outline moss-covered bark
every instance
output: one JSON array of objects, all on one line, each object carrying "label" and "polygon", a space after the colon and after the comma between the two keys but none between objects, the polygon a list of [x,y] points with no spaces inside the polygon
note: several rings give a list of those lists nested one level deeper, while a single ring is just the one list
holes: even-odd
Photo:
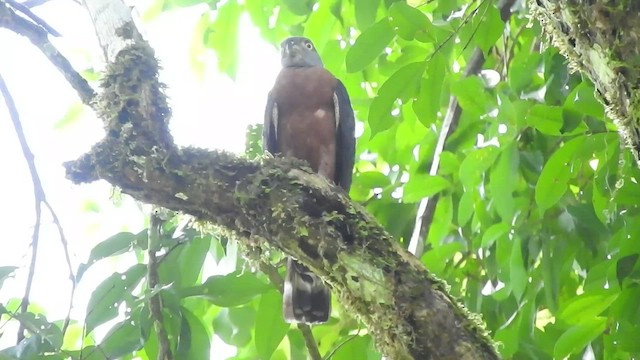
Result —
[{"label": "moss-covered bark", "polygon": [[553,43],[569,60],[571,65],[585,74],[593,81],[600,98],[606,106],[607,114],[616,122],[627,145],[633,153],[637,162],[640,162],[640,69],[640,8],[640,2],[628,0],[615,1],[605,0],[566,1],[562,0],[529,0],[533,14],[540,22]]},{"label": "moss-covered bark", "polygon": [[125,48],[108,68],[99,102],[100,114],[105,124],[106,137],[78,160],[66,164],[68,177],[77,183],[105,179],[137,199],[187,213],[223,226],[232,231],[249,246],[274,247],[298,259],[327,281],[344,306],[360,318],[374,337],[380,350],[392,359],[497,359],[496,353],[479,322],[448,294],[444,284],[432,277],[418,260],[403,249],[389,235],[362,207],[354,203],[338,188],[312,173],[296,160],[268,158],[259,163],[223,152],[214,152],[193,148],[177,148],[173,143],[167,127],[169,109],[157,76],[158,68],[151,49],[145,44]]}]

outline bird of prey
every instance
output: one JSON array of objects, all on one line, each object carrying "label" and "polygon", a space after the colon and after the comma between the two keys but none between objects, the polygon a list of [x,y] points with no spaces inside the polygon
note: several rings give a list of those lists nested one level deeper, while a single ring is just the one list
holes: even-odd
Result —
[{"label": "bird of prey", "polygon": [[[287,157],[293,157],[307,161],[313,170],[341,187],[348,193],[351,184],[355,153],[355,123],[353,110],[345,86],[323,67],[322,61],[314,45],[309,39],[302,37],[289,37],[281,43],[281,60],[282,68],[269,95],[264,117],[263,144],[265,151]],[[326,284],[306,267],[293,259],[288,258],[283,298],[283,312],[286,322],[311,323],[323,323],[329,319],[331,307],[331,294]]]}]

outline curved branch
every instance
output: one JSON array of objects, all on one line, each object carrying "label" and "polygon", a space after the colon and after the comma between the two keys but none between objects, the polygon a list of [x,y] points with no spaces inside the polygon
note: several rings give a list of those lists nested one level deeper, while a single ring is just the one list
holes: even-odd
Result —
[{"label": "curved branch", "polygon": [[[430,275],[419,261],[400,246],[361,206],[350,201],[346,194],[293,159],[266,159],[261,163],[222,152],[213,152],[201,149],[176,147],[168,131],[169,108],[158,79],[158,64],[150,47],[141,38],[123,3],[117,0],[86,0],[109,63],[97,104],[107,132],[106,137],[79,159],[65,164],[68,178],[77,183],[104,179],[139,200],[190,214],[225,227],[235,233],[240,241],[279,249],[306,265],[330,284],[343,306],[359,317],[375,339],[378,347],[384,354],[393,359],[498,359],[484,328],[446,291],[446,285]],[[116,18],[104,19],[107,14]]]},{"label": "curved branch", "polygon": [[48,59],[63,75],[69,83],[76,91],[84,104],[89,106],[93,106],[92,102],[96,94],[93,89],[83,77],[75,70],[71,64],[57,49],[48,39],[48,32],[39,25],[24,18],[19,15],[3,1],[0,1],[0,28],[6,28],[20,35],[27,37]]},{"label": "curved branch", "polygon": [[178,148],[173,144],[167,128],[168,107],[157,78],[157,65],[152,52],[144,42],[121,50],[105,77],[100,103],[108,135],[87,154],[75,161],[65,164],[68,177],[77,183],[105,179],[138,200],[185,212],[226,227],[236,233],[241,241],[262,241],[262,246],[273,246],[298,259],[327,281],[344,306],[357,314],[375,338],[380,349],[392,359],[494,359],[496,354],[484,332],[447,293],[444,284],[434,279],[414,256],[408,253],[359,205],[351,202],[346,194],[292,159],[265,159],[262,164],[223,152],[214,152],[193,148]]}]

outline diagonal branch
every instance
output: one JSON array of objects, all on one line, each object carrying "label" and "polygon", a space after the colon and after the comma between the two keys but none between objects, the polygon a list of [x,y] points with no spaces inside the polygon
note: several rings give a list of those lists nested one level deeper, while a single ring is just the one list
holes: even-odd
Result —
[{"label": "diagonal branch", "polygon": [[9,5],[23,14],[45,30],[50,34],[57,37],[61,35],[44,20],[32,12],[29,7],[14,0],[5,0]]},{"label": "diagonal branch", "polygon": [[146,42],[122,49],[105,74],[100,104],[108,136],[78,160],[65,164],[68,177],[77,183],[105,179],[139,200],[190,214],[218,224],[236,232],[240,241],[262,240],[261,246],[277,248],[301,261],[330,284],[335,294],[349,311],[356,313],[376,340],[379,348],[391,358],[448,359],[496,358],[495,352],[481,327],[467,316],[461,306],[444,291],[445,285],[432,277],[418,260],[409,254],[359,205],[351,202],[347,195],[292,159],[267,159],[259,163],[223,152],[214,152],[193,148],[176,148],[167,129],[168,107],[157,78],[158,66]]},{"label": "diagonal branch", "polygon": [[[6,28],[20,35],[27,37],[48,59],[65,77],[68,82],[77,92],[80,98],[85,105],[92,106],[92,102],[95,96],[95,92],[88,83],[73,67],[70,62],[66,59],[48,39],[48,31],[37,24],[33,23],[19,15],[3,1],[0,1],[0,28]],[[10,51],[8,48],[3,50]]]},{"label": "diagonal branch", "polygon": [[[41,222],[43,204],[47,208],[58,231],[69,273],[69,277],[72,283],[72,287],[67,314],[62,329],[63,336],[70,321],[70,317],[76,286],[76,281],[71,262],[68,244],[63,228],[56,212],[46,198],[45,193],[35,163],[33,154],[28,144],[19,116],[17,108],[9,90],[2,76],[0,74],[0,92],[3,96],[26,162],[29,169],[33,185],[34,198],[35,202],[35,220],[34,229],[32,237],[32,249],[31,260],[24,294],[21,305],[21,311],[26,312],[28,308],[31,289],[35,272]],[[18,342],[22,341],[24,334],[24,329],[21,325],[18,335]]]},{"label": "diagonal branch", "polygon": [[[419,206],[413,231],[409,246],[409,251],[420,259],[424,251],[424,244],[428,237],[430,226],[431,226],[439,198],[438,193],[436,195],[422,199]],[[459,105],[457,97],[452,95],[450,97],[447,110],[434,152],[434,157],[429,171],[429,175],[434,176],[438,174],[441,156],[444,151],[447,140],[455,130],[459,122],[462,113],[462,109]],[[484,54],[480,48],[476,46],[463,74],[466,77],[478,74],[482,68],[485,61]],[[511,8],[514,4],[516,0],[501,0],[498,6],[502,20],[507,22],[511,15]]]},{"label": "diagonal branch", "polygon": [[351,201],[346,194],[293,159],[266,159],[261,163],[227,153],[176,147],[168,131],[169,107],[158,78],[158,64],[150,47],[139,35],[125,4],[118,0],[87,0],[86,4],[109,63],[97,104],[108,135],[78,160],[66,163],[67,177],[77,183],[104,179],[139,200],[186,213],[227,228],[249,247],[259,241],[261,247],[279,249],[307,266],[332,286],[333,292],[346,309],[357,315],[374,338],[379,349],[391,359],[497,359],[497,354],[482,325],[448,294],[444,284],[429,274],[421,263],[398,244],[363,207]]},{"label": "diagonal branch", "polygon": [[[159,250],[161,225],[165,221],[161,217],[159,210],[153,209],[150,216],[150,221],[148,241],[148,253],[149,259],[147,269],[147,280],[149,289],[153,292],[161,285],[158,270],[159,262],[157,256],[157,251]],[[164,323],[164,317],[162,311],[162,303],[161,294],[158,292],[150,297],[149,302],[150,312],[154,320],[154,326],[160,347],[157,357],[158,360],[171,360],[174,358],[171,348],[171,344]]]}]

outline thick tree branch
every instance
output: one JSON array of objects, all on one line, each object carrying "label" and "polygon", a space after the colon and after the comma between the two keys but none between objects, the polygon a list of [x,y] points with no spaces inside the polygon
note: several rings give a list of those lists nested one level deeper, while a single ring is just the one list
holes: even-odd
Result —
[{"label": "thick tree branch", "polygon": [[[234,232],[240,241],[279,249],[308,266],[328,283],[345,308],[358,315],[374,338],[380,350],[392,359],[496,359],[497,355],[484,329],[446,290],[446,285],[433,278],[416,258],[407,252],[359,205],[351,202],[346,194],[293,159],[266,159],[261,163],[222,152],[212,152],[195,148],[176,148],[168,131],[169,108],[158,79],[158,64],[149,45],[140,39],[130,16],[107,21],[100,16],[121,16],[126,6],[119,1],[112,1],[108,13],[101,7],[87,4],[102,44],[108,43],[106,55],[110,59],[98,103],[107,133],[105,138],[79,159],[65,164],[68,178],[79,183],[104,179],[141,201],[184,212],[225,227]],[[94,0],[96,4],[108,0]]]},{"label": "thick tree branch", "polygon": [[530,0],[529,4],[535,17],[539,20],[552,42],[569,61],[572,67],[581,71],[594,83],[597,93],[604,104],[608,116],[614,120],[636,160],[640,165],[640,64],[637,59],[640,48],[640,34],[637,30],[640,26],[640,3],[636,1],[626,1],[623,5],[609,1],[568,1]]},{"label": "thick tree branch", "polygon": [[497,358],[483,331],[445,291],[445,285],[433,279],[416,259],[395,242],[373,218],[337,188],[301,166],[300,162],[288,159],[266,159],[262,164],[221,152],[212,152],[194,148],[177,149],[172,142],[167,127],[168,108],[157,79],[157,64],[149,47],[142,43],[122,50],[105,76],[100,104],[108,135],[87,154],[75,161],[66,164],[68,177],[77,183],[105,179],[139,200],[188,213],[226,227],[236,233],[241,241],[263,241],[263,246],[273,246],[298,259],[326,280],[345,307],[358,314],[375,338],[381,350],[393,359],[458,359]]}]

